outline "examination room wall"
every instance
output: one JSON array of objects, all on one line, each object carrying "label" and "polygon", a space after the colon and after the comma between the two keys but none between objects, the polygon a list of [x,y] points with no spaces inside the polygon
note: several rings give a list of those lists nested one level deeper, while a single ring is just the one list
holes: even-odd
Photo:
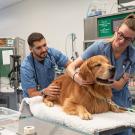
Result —
[{"label": "examination room wall", "polygon": [[[27,40],[27,36],[32,32],[36,32],[34,31],[40,32],[44,34],[50,46],[58,49],[65,53],[65,46],[66,40],[67,38],[67,48],[71,50],[71,37],[66,38],[69,34],[74,33],[75,33],[77,38],[76,41],[76,45],[78,49],[79,54],[81,54],[82,53],[84,33],[83,26],[83,20],[86,15],[88,8],[88,7],[92,1],[93,0],[22,0],[22,1],[17,3],[17,4],[11,6],[0,10],[0,37],[20,37],[26,40]],[[26,41],[26,54],[28,54],[29,50]],[[70,53],[69,56],[71,55]]]}]

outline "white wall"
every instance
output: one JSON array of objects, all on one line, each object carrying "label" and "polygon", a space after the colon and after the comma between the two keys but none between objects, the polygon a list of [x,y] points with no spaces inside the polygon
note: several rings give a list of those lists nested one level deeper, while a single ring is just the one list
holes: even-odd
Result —
[{"label": "white wall", "polygon": [[[65,43],[67,35],[71,33],[75,33],[77,37],[76,41],[76,45],[78,49],[80,54],[82,53],[83,41],[83,34],[84,36],[83,27],[83,20],[86,15],[87,10],[89,5],[92,0],[24,0],[24,1],[0,11],[0,37],[20,37],[26,40],[27,40],[28,35],[33,32],[40,32],[44,34],[47,40],[51,47],[57,48],[63,52],[65,51]],[[69,47],[71,48],[71,37],[70,39],[69,37],[67,42]],[[28,46],[26,41],[26,52],[28,55]],[[109,6],[112,7],[112,6],[109,2]],[[107,0],[110,1],[114,1],[112,0]]]}]

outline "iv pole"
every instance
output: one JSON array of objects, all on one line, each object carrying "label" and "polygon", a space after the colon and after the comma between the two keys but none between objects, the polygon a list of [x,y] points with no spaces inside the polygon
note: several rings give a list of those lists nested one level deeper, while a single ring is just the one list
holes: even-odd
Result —
[{"label": "iv pole", "polygon": [[73,33],[71,33],[72,43],[72,53],[71,60],[75,61],[73,60],[75,60],[74,53],[75,53],[75,56],[78,57],[78,52],[75,52],[74,43],[76,38],[76,35]]}]

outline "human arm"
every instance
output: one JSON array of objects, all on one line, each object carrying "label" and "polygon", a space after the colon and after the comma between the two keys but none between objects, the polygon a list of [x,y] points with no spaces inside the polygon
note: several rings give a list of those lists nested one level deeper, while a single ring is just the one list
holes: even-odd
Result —
[{"label": "human arm", "polygon": [[30,88],[29,87],[28,92],[29,97],[40,96],[42,96],[42,92],[41,91],[37,91],[37,89],[35,88]]},{"label": "human arm", "polygon": [[85,60],[95,55],[100,54],[99,44],[101,43],[96,42],[94,43],[87,48],[79,58],[78,58],[69,65],[66,70],[67,70],[68,75],[76,82],[81,85],[84,85],[91,84],[92,81],[93,84],[93,80],[91,80],[91,82],[89,82],[85,80],[82,79],[79,75],[79,69],[77,72],[77,70],[82,64]]},{"label": "human arm", "polygon": [[32,66],[27,65],[29,66],[24,65],[26,66],[22,66],[21,69],[21,83],[23,91],[23,95],[30,97],[37,96],[41,96],[41,92],[36,89],[36,83],[34,77],[34,72],[31,67]]},{"label": "human arm", "polygon": [[55,60],[55,62],[58,66],[58,67],[62,68],[60,67],[66,68],[71,62],[68,58],[67,56],[66,56],[60,51],[53,48],[49,48],[49,53],[51,57],[53,60],[54,62]]},{"label": "human arm", "polygon": [[71,64],[73,62],[70,60],[68,60],[66,64],[65,63],[64,67],[67,68],[67,66]]},{"label": "human arm", "polygon": [[76,69],[80,67],[83,62],[82,58],[80,57],[78,58],[70,64],[67,66],[66,70],[69,76],[72,78],[74,77],[74,80],[78,75],[77,73],[75,78],[75,76],[74,76],[76,72]]},{"label": "human arm", "polygon": [[23,93],[24,97],[28,97],[39,96],[43,95],[43,91],[46,96],[47,95],[51,95],[49,96],[59,95],[59,87],[57,86],[53,86],[51,85],[50,87],[50,85],[42,90],[42,91],[39,91],[36,86],[37,86],[37,84],[35,78],[35,73],[31,65],[27,62],[26,64],[22,64],[21,69],[21,82],[23,90]]},{"label": "human arm", "polygon": [[[70,77],[74,79],[74,82],[75,80],[78,84],[83,85],[91,83],[86,81],[85,81],[80,77],[78,73],[75,72],[77,72],[76,69],[77,68],[83,63],[83,61],[80,57],[73,62],[67,67],[67,72]],[[125,86],[128,81],[130,76],[128,75],[130,74],[126,73],[119,79],[121,80],[115,81],[114,82],[111,87],[115,89],[120,90]]]},{"label": "human arm", "polygon": [[86,85],[92,83],[90,82],[89,82],[85,80],[82,79],[79,75],[79,69],[77,72],[77,68],[79,68],[82,64],[84,62],[82,58],[80,57],[78,58],[69,65],[66,70],[69,76],[76,82],[80,85]]},{"label": "human arm", "polygon": [[[21,73],[21,84],[23,92],[23,96],[25,97],[29,97],[29,92],[28,94],[29,89],[33,92],[34,91],[34,94],[32,95],[40,95],[40,94],[36,89],[36,84],[34,75],[34,71],[31,65],[32,64],[30,64],[28,59],[25,59],[21,65],[20,71]],[[36,90],[38,92],[35,93]]]},{"label": "human arm", "polygon": [[37,89],[36,88],[32,88],[28,89],[28,91],[29,97],[38,96],[44,96],[42,95],[53,97],[54,98],[60,95],[60,87],[52,84],[50,85],[46,88],[45,88],[41,91],[37,91]]},{"label": "human arm", "polygon": [[117,81],[114,81],[113,85],[112,83],[112,88],[116,89],[117,90],[121,90],[128,82],[130,78],[131,76],[132,78],[132,76],[135,72],[135,63],[133,63],[129,68],[126,73],[124,73],[122,77]]},{"label": "human arm", "polygon": [[117,90],[120,90],[127,84],[130,77],[131,76],[127,73],[123,73],[125,74],[117,81],[116,79],[114,82],[111,86],[113,88]]}]

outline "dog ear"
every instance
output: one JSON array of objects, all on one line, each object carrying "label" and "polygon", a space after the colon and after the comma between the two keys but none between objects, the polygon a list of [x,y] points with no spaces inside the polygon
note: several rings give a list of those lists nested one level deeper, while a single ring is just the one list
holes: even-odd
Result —
[{"label": "dog ear", "polygon": [[87,81],[91,81],[90,82],[95,80],[94,77],[94,72],[93,74],[90,66],[89,67],[90,63],[87,62],[89,61],[85,61],[80,68],[80,72],[79,72],[81,77],[83,77],[81,78]]}]

